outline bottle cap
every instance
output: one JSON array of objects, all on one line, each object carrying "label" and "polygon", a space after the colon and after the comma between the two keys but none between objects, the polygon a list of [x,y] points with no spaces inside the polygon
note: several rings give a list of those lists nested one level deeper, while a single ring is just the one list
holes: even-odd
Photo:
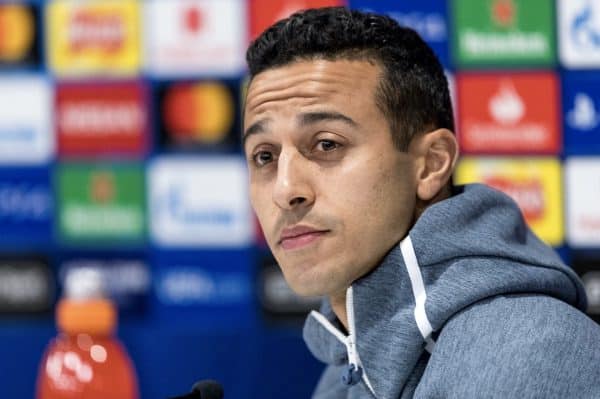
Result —
[{"label": "bottle cap", "polygon": [[105,335],[112,334],[115,328],[117,320],[117,312],[112,302],[104,296],[104,282],[102,273],[97,268],[89,267],[69,269],[66,275],[64,297],[59,301],[56,311],[56,321],[60,330],[69,334],[86,333],[93,335]]}]

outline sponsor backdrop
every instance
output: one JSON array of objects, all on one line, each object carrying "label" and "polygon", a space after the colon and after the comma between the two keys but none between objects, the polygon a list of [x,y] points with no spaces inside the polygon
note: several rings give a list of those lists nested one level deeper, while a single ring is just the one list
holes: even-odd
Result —
[{"label": "sponsor backdrop", "polygon": [[186,391],[195,380],[212,377],[222,381],[229,398],[308,398],[321,369],[301,343],[301,315],[318,305],[318,298],[298,298],[289,290],[265,244],[247,200],[245,161],[239,148],[241,106],[245,80],[244,52],[248,42],[274,21],[302,8],[338,4],[384,13],[417,30],[434,49],[448,73],[455,106],[457,132],[463,155],[454,177],[457,183],[482,181],[514,197],[534,231],[557,250],[583,278],[590,301],[589,314],[600,321],[600,2],[589,0],[427,0],[415,2],[352,0],[103,0],[9,1],[0,2],[0,354],[0,397],[33,397],[35,376],[43,348],[54,334],[53,309],[69,269],[92,266],[104,273],[108,292],[120,307],[120,335],[130,351],[138,372],[143,398],[162,398]]}]

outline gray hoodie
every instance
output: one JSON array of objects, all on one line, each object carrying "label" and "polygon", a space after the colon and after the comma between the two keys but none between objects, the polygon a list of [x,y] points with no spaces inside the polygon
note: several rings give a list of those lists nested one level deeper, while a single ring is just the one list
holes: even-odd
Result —
[{"label": "gray hoodie", "polygon": [[600,327],[580,311],[586,308],[585,293],[576,274],[561,262],[560,258],[528,229],[516,204],[508,197],[483,185],[469,185],[452,197],[429,207],[416,222],[406,238],[388,253],[380,265],[369,274],[354,282],[347,292],[348,334],[341,326],[327,300],[319,312],[312,312],[305,322],[304,339],[314,356],[328,364],[312,398],[377,398],[382,399],[413,398],[600,398]]}]

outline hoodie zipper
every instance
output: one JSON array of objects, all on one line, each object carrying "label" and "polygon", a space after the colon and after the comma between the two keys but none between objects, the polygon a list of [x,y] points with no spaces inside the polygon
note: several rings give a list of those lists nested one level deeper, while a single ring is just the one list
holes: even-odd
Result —
[{"label": "hoodie zipper", "polygon": [[342,381],[347,385],[354,385],[362,379],[373,396],[376,398],[375,393],[363,367],[356,346],[355,324],[352,285],[346,290],[346,310],[348,322],[348,327],[349,333],[347,337],[334,326],[321,314],[315,311],[310,312],[312,316],[341,342],[346,346],[348,358],[348,363],[347,368],[342,377]]},{"label": "hoodie zipper", "polygon": [[355,322],[353,295],[353,290],[351,285],[347,290],[346,295],[346,308],[349,332],[347,339],[348,363],[349,362],[347,375],[351,376],[350,381],[351,382],[358,377],[358,379],[362,378],[373,396],[376,397],[371,384],[363,367],[356,347]]},{"label": "hoodie zipper", "polygon": [[[357,383],[362,379],[365,383],[373,397],[376,398],[374,390],[363,368],[356,346],[356,339],[355,320],[353,296],[353,287],[349,286],[346,292],[346,311],[348,323],[348,336],[343,334],[320,313],[312,310],[311,314],[318,322],[346,346],[348,358],[348,364],[347,369],[342,379],[345,384],[349,385],[353,385]],[[415,301],[414,314],[415,322],[425,342],[425,350],[432,354],[435,342],[432,338],[433,329],[425,311],[425,304],[427,297],[423,280],[411,237],[408,236],[399,243],[401,251],[409,277]]]}]

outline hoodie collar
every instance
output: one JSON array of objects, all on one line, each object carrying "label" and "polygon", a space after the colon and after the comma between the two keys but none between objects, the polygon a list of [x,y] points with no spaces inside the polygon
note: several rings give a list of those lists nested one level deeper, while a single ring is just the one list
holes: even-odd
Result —
[{"label": "hoodie collar", "polygon": [[[398,245],[391,250],[381,264],[368,275],[358,280],[352,285],[355,319],[354,331],[357,349],[365,373],[371,384],[377,398],[392,398],[399,397],[402,388],[408,379],[424,349],[424,342],[415,322],[414,313],[414,298],[409,277]],[[348,360],[345,345],[312,315],[308,317],[304,330],[305,341],[313,354],[320,360],[330,364],[345,364]],[[330,323],[339,328],[340,324],[332,310],[328,300],[325,300],[320,311]],[[389,345],[391,336],[395,337],[393,345]]]},{"label": "hoodie collar", "polygon": [[[528,230],[516,205],[510,198],[482,185],[471,185],[456,196],[431,206],[421,216],[409,233],[410,248],[414,251],[417,271],[422,282],[422,294],[415,286],[415,276],[410,276],[411,261],[406,262],[401,243],[393,248],[372,272],[352,283],[355,344],[364,370],[377,398],[398,398],[424,351],[425,342],[422,323],[418,323],[418,296],[422,295],[425,320],[435,332],[441,329],[447,320],[466,306],[493,295],[516,292],[535,292],[554,296],[580,307],[585,307],[585,294],[575,274],[562,264],[559,257]],[[321,309],[322,317],[329,322],[328,330],[315,314],[308,317],[304,331],[304,338],[311,352],[320,360],[330,364],[342,364],[348,361],[346,348],[340,337],[340,324],[326,299]],[[331,334],[331,327],[337,328],[337,334]]]}]

